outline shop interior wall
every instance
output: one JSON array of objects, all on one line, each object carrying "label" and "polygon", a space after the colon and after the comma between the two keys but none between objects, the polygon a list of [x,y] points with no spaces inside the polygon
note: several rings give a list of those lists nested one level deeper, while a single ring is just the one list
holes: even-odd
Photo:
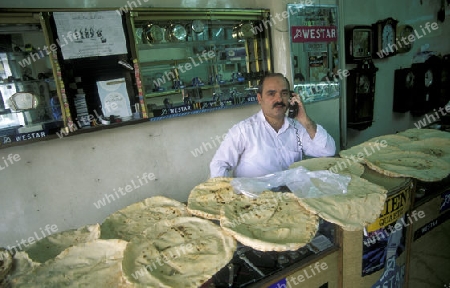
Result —
[{"label": "shop interior wall", "polygon": [[[155,195],[164,195],[182,202],[186,201],[190,191],[194,186],[206,180],[209,175],[209,163],[223,135],[234,124],[250,116],[259,110],[259,105],[255,104],[250,106],[123,127],[24,145],[0,149],[0,158],[11,154],[20,156],[20,160],[0,171],[0,247],[13,245],[38,233],[47,225],[57,225],[59,231],[77,228],[89,224],[100,223],[110,214],[133,203]],[[243,8],[269,8],[274,13],[285,11],[288,1],[191,1],[187,0],[149,1],[139,0],[143,7],[180,7]],[[131,1],[114,0],[90,1],[55,1],[7,0],[0,4],[2,8],[75,8],[122,7]],[[274,70],[284,73],[290,78],[289,47],[287,19],[272,26]],[[326,127],[333,122],[326,113],[311,104],[311,116]],[[150,181],[144,179],[145,174],[155,174],[156,180]],[[339,129],[334,129],[330,132],[335,139],[339,139]],[[122,195],[119,190],[125,191],[126,184],[133,187],[131,191]],[[329,109],[337,109],[338,105],[330,102]],[[104,202],[104,206],[100,205],[99,200]]]},{"label": "shop interior wall", "polygon": [[[396,1],[386,0],[371,1],[349,0],[343,0],[344,25],[369,25],[383,19],[391,17],[399,21],[399,25],[410,24],[423,37],[414,42],[412,50],[406,53],[387,58],[374,61],[375,66],[379,68],[376,77],[376,90],[374,108],[374,124],[366,130],[360,131],[347,129],[346,143],[343,144],[343,148],[353,146],[376,136],[395,133],[410,128],[416,128],[415,124],[424,117],[413,117],[408,113],[392,113],[394,81],[394,71],[397,69],[410,67],[414,56],[422,45],[429,44],[429,50],[435,51],[444,55],[450,53],[450,42],[448,38],[450,34],[450,5],[446,9],[446,20],[442,23],[437,21],[437,11],[439,10],[441,1],[433,0],[400,0]],[[437,22],[439,28],[430,33],[425,29],[426,35],[422,31],[421,26],[425,27],[426,22]],[[346,69],[353,69],[355,65],[347,65]]]}]

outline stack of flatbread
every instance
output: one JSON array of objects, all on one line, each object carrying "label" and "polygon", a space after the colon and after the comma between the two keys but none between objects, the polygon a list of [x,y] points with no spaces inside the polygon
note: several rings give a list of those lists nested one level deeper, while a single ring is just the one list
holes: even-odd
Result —
[{"label": "stack of flatbread", "polygon": [[26,255],[21,255],[22,259],[18,260],[25,263],[33,269],[31,270],[22,272],[19,277],[12,277],[9,281],[8,285],[12,287],[115,287],[133,287],[133,284],[127,281],[122,272],[122,261],[127,242],[119,239],[114,239],[104,240],[98,239],[86,243],[82,243],[68,248],[54,258],[47,261],[41,265],[37,265],[26,258]]},{"label": "stack of flatbread", "polygon": [[[226,234],[220,226],[211,221],[191,216],[185,204],[162,196],[155,196],[133,204],[110,215],[102,224],[91,225],[51,235],[28,247],[26,251],[17,251],[13,257],[7,250],[0,250],[0,283],[6,287],[123,287],[169,287],[173,288],[186,287],[198,287],[209,279],[228,263],[232,258],[237,246],[235,239],[230,235]],[[100,235],[109,239],[99,239]]]},{"label": "stack of flatbread", "polygon": [[222,206],[236,199],[241,199],[246,196],[234,192],[232,185],[230,183],[233,178],[219,177],[211,178],[204,182],[194,187],[191,191],[188,198],[187,207],[188,211],[193,215],[212,220],[220,220],[220,211]]},{"label": "stack of flatbread", "polygon": [[385,188],[368,181],[355,175],[351,175],[351,179],[347,188],[347,192],[342,194],[331,195],[315,198],[299,198],[298,201],[309,211],[319,216],[326,221],[337,224],[347,231],[354,231],[361,230],[369,224],[374,222],[379,216],[384,207],[385,202],[387,195],[387,191]]},{"label": "stack of flatbread", "polygon": [[[370,182],[359,177],[364,173],[364,166],[356,159],[331,157],[329,158],[313,158],[302,160],[291,165],[290,169],[301,166],[311,171],[328,170],[335,173],[349,175],[351,179],[347,188],[347,192],[341,194],[329,195],[313,198],[299,198],[298,200],[303,207],[314,214],[329,222],[337,224],[347,231],[354,231],[361,230],[367,225],[375,221],[383,209],[387,191],[385,188]],[[360,149],[352,151],[357,153],[362,151],[364,151]],[[391,139],[391,143],[398,139]],[[398,140],[410,140],[407,138]],[[375,144],[377,139],[373,139]],[[367,147],[371,149],[369,145]]]},{"label": "stack of flatbread", "polygon": [[351,174],[355,175],[359,177],[364,173],[364,166],[356,161],[346,161],[348,160],[336,157],[322,157],[320,158],[312,158],[299,161],[292,164],[288,169],[293,169],[302,166],[310,171],[314,171],[327,170],[335,173],[348,175]]},{"label": "stack of flatbread", "polygon": [[256,198],[245,197],[240,199],[236,199],[222,206],[220,213],[220,224],[223,229],[235,237],[239,242],[254,249],[262,251],[283,251],[296,250],[302,247],[311,241],[315,235],[318,229],[318,217],[301,206],[297,198],[293,193],[281,192],[264,191]]},{"label": "stack of flatbread", "polygon": [[237,246],[236,241],[222,230],[219,226],[208,220],[195,217],[180,217],[161,221],[153,227],[148,229],[141,235],[132,239],[126,249],[123,262],[123,270],[128,280],[140,285],[139,287],[182,288],[194,288],[198,287],[209,279],[228,263],[232,258]]},{"label": "stack of flatbread", "polygon": [[13,266],[13,258],[11,254],[8,250],[4,248],[0,248],[0,287],[4,286],[2,284]]},{"label": "stack of flatbread", "polygon": [[395,134],[376,137],[360,144],[339,152],[340,156],[347,159],[357,160],[378,173],[391,177],[411,177],[426,182],[430,182],[439,181],[447,177],[450,173],[450,140],[449,133],[432,129],[411,129]]},{"label": "stack of flatbread", "polygon": [[150,227],[151,227],[161,220],[187,216],[191,216],[187,209],[186,205],[178,201],[162,196],[154,196],[128,206],[108,216],[101,225],[101,239],[120,239],[128,241],[132,239],[135,236],[142,234],[143,231]]}]

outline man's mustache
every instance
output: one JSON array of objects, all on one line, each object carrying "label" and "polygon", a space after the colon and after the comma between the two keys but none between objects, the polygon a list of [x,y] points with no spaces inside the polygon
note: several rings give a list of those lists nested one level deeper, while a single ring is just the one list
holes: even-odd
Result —
[{"label": "man's mustache", "polygon": [[274,103],[273,108],[277,107],[275,106],[280,106],[285,107],[286,105],[282,102],[276,102],[278,103]]}]

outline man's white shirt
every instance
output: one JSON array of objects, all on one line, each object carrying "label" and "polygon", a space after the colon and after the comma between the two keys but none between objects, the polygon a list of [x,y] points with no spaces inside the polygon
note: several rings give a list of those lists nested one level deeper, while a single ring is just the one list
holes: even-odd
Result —
[{"label": "man's white shirt", "polygon": [[[210,164],[210,177],[257,177],[288,169],[291,164],[302,159],[302,149],[304,154],[313,157],[321,157],[334,156],[336,148],[334,140],[321,125],[317,125],[317,130],[314,139],[311,139],[305,128],[296,120],[286,117],[283,125],[277,133],[266,120],[262,110],[257,113],[233,126],[228,132],[225,138],[216,152]],[[302,148],[298,142],[294,124],[297,128]]]}]

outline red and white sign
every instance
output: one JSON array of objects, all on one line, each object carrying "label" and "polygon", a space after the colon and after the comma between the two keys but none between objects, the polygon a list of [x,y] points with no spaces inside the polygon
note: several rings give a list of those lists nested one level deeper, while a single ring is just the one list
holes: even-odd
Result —
[{"label": "red and white sign", "polygon": [[292,42],[296,43],[313,42],[332,42],[337,41],[337,26],[291,26],[291,34]]}]

